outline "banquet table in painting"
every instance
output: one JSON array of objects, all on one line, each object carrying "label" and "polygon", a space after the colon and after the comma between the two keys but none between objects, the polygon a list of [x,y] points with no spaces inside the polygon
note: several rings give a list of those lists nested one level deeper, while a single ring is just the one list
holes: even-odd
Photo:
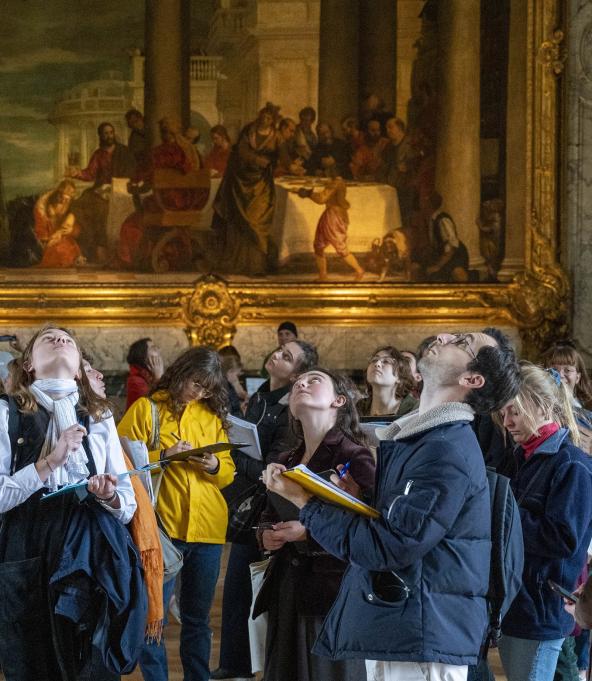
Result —
[{"label": "banquet table in painting", "polygon": [[[107,222],[107,229],[108,243],[112,248],[116,248],[120,233],[120,229],[122,224],[129,215],[135,211],[133,197],[128,193],[127,188],[128,180],[123,178],[113,178],[111,190],[109,197],[109,208]],[[221,182],[221,178],[215,177],[211,179],[210,193],[207,203],[200,212],[198,225],[197,229],[205,229],[209,228],[212,222],[213,214],[213,203],[219,186]]]},{"label": "banquet table in painting", "polygon": [[[277,246],[279,263],[286,263],[290,257],[299,254],[312,254],[315,231],[319,219],[325,207],[310,200],[299,197],[294,191],[301,187],[312,188],[316,191],[321,189],[328,180],[321,180],[317,178],[283,178],[275,179],[276,201],[271,237]],[[369,251],[373,240],[384,237],[388,232],[402,228],[397,193],[393,187],[384,184],[347,182],[347,199],[350,204],[349,214],[348,243],[350,251],[357,253]]]}]

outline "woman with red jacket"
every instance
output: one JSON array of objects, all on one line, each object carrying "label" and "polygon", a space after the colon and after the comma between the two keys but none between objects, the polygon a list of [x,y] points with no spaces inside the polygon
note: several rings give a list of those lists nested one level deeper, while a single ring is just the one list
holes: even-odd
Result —
[{"label": "woman with red jacket", "polygon": [[163,360],[159,349],[150,338],[143,338],[136,341],[130,346],[126,360],[129,365],[129,372],[126,383],[126,410],[139,398],[147,395],[160,379],[164,372]]}]

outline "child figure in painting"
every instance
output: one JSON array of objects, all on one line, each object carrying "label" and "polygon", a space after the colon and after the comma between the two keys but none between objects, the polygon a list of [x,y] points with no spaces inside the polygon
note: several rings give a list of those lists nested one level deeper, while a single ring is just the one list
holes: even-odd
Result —
[{"label": "child figure in painting", "polygon": [[318,221],[313,245],[320,281],[327,281],[327,260],[324,252],[327,246],[332,246],[340,257],[355,271],[355,280],[359,282],[363,277],[365,272],[353,254],[349,252],[347,245],[347,229],[349,222],[348,210],[350,205],[346,198],[346,185],[342,177],[336,177],[331,181],[320,191],[314,192],[313,189],[300,188],[297,193],[302,198],[309,198],[316,203],[327,206]]}]

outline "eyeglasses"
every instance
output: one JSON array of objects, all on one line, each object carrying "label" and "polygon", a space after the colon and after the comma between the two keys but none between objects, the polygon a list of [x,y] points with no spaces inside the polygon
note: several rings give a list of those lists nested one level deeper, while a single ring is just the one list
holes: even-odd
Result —
[{"label": "eyeglasses", "polygon": [[553,365],[553,368],[561,374],[568,375],[576,374],[579,372],[578,371],[577,367],[568,365]]},{"label": "eyeglasses", "polygon": [[209,390],[203,386],[197,381],[193,380],[192,382],[192,386],[193,390],[201,392],[200,393],[202,398],[205,399],[209,397],[211,397],[212,394],[210,390]]},{"label": "eyeglasses", "polygon": [[472,336],[469,334],[456,334],[454,338],[448,342],[449,344],[454,345],[466,352],[473,358],[471,359],[476,359],[476,355],[470,344],[470,340],[472,340]]}]

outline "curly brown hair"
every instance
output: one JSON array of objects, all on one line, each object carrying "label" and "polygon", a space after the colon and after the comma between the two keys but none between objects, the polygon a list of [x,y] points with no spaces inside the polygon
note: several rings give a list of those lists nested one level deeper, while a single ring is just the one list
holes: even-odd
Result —
[{"label": "curly brown hair", "polygon": [[73,332],[69,329],[53,323],[47,323],[33,334],[26,346],[21,357],[16,360],[13,376],[13,384],[11,392],[22,412],[37,412],[38,406],[33,394],[29,388],[35,379],[33,370],[27,367],[30,363],[34,344],[39,337],[50,330],[62,331],[70,336],[74,342],[79,354],[79,375],[75,377],[79,387],[79,406],[96,421],[107,418],[111,415],[109,400],[98,396],[92,389],[83,366],[83,352],[78,340]]},{"label": "curly brown hair", "polygon": [[228,396],[225,376],[222,369],[221,359],[217,352],[204,346],[191,348],[180,355],[167,369],[154,388],[148,394],[152,396],[159,391],[164,391],[168,394],[165,399],[174,416],[179,420],[184,410],[186,405],[180,398],[183,391],[188,381],[194,381],[198,383],[210,393],[209,397],[201,400],[222,422],[224,428],[228,429],[227,415],[228,411]]},{"label": "curly brown hair", "polygon": [[[401,400],[414,390],[415,384],[411,372],[409,363],[402,353],[393,346],[384,346],[376,349],[372,354],[371,361],[378,353],[383,352],[388,353],[389,357],[395,360],[396,364],[393,368],[393,372],[399,379],[395,386],[395,398]],[[359,414],[364,416],[369,415],[372,403],[372,386],[365,378],[365,384],[367,393],[367,397],[360,400],[357,405]]]}]

